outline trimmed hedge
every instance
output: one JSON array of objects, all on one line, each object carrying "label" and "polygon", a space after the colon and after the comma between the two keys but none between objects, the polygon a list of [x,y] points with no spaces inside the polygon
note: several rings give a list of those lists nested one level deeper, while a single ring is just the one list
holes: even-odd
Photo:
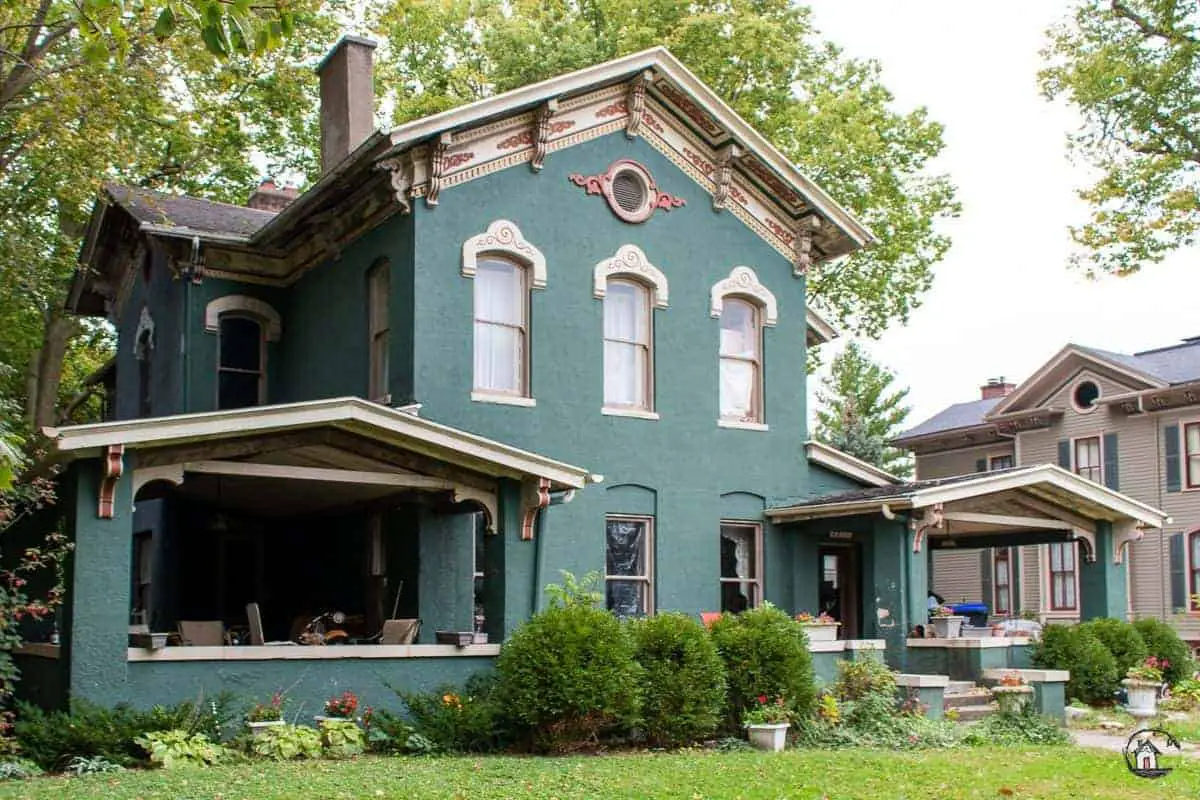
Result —
[{"label": "trimmed hedge", "polygon": [[1120,675],[1114,657],[1096,635],[1085,626],[1052,624],[1044,628],[1041,641],[1034,648],[1032,659],[1035,666],[1050,669],[1063,669],[1071,671],[1067,689],[1068,698],[1081,700],[1088,703],[1111,703],[1119,686]]},{"label": "trimmed hedge", "polygon": [[1195,669],[1195,664],[1188,646],[1179,636],[1175,629],[1167,623],[1155,618],[1138,619],[1133,625],[1145,642],[1149,655],[1168,660],[1170,665],[1164,674],[1167,682],[1173,684],[1190,677]]},{"label": "trimmed hedge", "polygon": [[712,624],[711,634],[725,664],[729,691],[728,722],[733,728],[737,726],[745,709],[755,704],[758,697],[783,698],[803,717],[812,716],[816,694],[814,671],[803,627],[788,615],[770,604],[765,603],[760,607],[746,611],[736,616],[724,614]]},{"label": "trimmed hedge", "polygon": [[1138,630],[1129,622],[1113,618],[1097,618],[1081,624],[1081,628],[1091,631],[1105,646],[1113,656],[1119,677],[1123,678],[1130,668],[1144,663],[1149,654],[1146,644]]},{"label": "trimmed hedge", "polygon": [[644,685],[641,729],[651,744],[662,746],[687,744],[712,735],[720,724],[726,696],[726,673],[719,652],[704,627],[693,618],[679,613],[663,613],[654,617],[630,622],[636,648],[634,656],[644,671]]}]

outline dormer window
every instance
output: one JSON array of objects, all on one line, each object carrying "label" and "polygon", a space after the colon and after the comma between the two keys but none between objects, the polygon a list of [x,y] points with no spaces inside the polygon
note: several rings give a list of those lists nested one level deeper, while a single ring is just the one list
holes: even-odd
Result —
[{"label": "dormer window", "polygon": [[261,323],[256,319],[235,314],[224,314],[219,320],[218,409],[236,409],[262,404],[265,399],[265,342]]}]

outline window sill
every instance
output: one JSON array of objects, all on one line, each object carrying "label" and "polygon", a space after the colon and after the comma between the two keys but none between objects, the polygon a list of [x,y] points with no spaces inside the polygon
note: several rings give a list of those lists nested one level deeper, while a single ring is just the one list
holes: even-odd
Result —
[{"label": "window sill", "polygon": [[747,422],[732,420],[718,419],[718,426],[724,428],[759,431],[768,431],[769,427],[767,424],[754,422]]},{"label": "window sill", "polygon": [[536,407],[536,402],[535,398],[522,396],[498,394],[474,391],[471,394],[471,401],[476,402],[490,403],[523,407]]},{"label": "window sill", "polygon": [[602,408],[602,415],[636,418],[650,420],[659,420],[660,416],[657,412],[645,410],[646,409],[613,407],[606,406]]}]

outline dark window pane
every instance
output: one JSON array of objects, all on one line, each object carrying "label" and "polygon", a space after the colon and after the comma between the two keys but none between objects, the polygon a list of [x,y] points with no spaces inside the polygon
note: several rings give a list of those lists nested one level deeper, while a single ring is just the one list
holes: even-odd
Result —
[{"label": "dark window pane", "polygon": [[254,320],[243,317],[225,316],[220,319],[220,365],[226,368],[259,371],[261,367],[262,348],[261,337],[261,326]]},{"label": "dark window pane", "polygon": [[721,578],[755,579],[754,569],[756,561],[755,546],[755,530],[749,527],[721,526],[720,541]]},{"label": "dark window pane", "polygon": [[624,520],[608,520],[606,527],[606,570],[608,575],[646,576],[645,541],[646,523],[642,521]]},{"label": "dark window pane", "polygon": [[258,374],[250,373],[223,372],[219,374],[219,384],[218,405],[219,409],[229,409],[242,408],[256,405],[260,402],[259,387],[260,378]]},{"label": "dark window pane", "polygon": [[753,590],[752,585],[737,583],[721,583],[721,612],[740,613],[751,607]]},{"label": "dark window pane", "polygon": [[606,587],[606,607],[618,616],[640,616],[644,613],[645,605],[644,597],[646,586],[642,581],[608,580]]}]

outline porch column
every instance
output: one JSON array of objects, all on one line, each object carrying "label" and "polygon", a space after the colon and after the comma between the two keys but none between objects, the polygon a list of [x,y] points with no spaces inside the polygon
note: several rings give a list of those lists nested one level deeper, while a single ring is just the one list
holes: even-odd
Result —
[{"label": "porch column", "polygon": [[434,643],[436,630],[473,631],[473,576],[474,530],[472,513],[441,514],[427,508],[421,508],[418,517],[420,554],[418,579],[421,626],[420,639],[421,643]]},{"label": "porch column", "polygon": [[926,553],[912,553],[912,535],[905,520],[887,520],[880,515],[873,524],[871,568],[864,590],[864,605],[868,620],[867,630],[874,630],[874,637],[886,640],[885,658],[890,665],[903,669],[906,660],[905,641],[912,626],[925,621],[927,581]]},{"label": "porch column", "polygon": [[68,593],[62,611],[62,655],[69,665],[69,699],[85,699],[107,707],[130,699],[126,696],[128,635],[129,631],[132,537],[132,456],[127,454],[124,475],[115,482],[112,518],[106,519],[97,515],[101,481],[101,462],[97,459],[76,462],[68,469],[61,486],[68,535],[75,547],[66,567],[65,584]]},{"label": "porch column", "polygon": [[1111,523],[1097,520],[1095,537],[1096,557],[1094,563],[1079,557],[1080,612],[1082,620],[1104,617],[1110,617],[1124,620],[1127,616],[1127,588],[1124,563],[1114,564],[1114,534]]},{"label": "porch column", "polygon": [[485,546],[484,584],[483,588],[486,628],[491,644],[505,640],[515,627],[532,615],[534,608],[534,594],[539,591],[537,569],[537,555],[548,532],[545,509],[540,516],[541,521],[535,532],[535,541],[521,540],[521,529],[523,512],[521,486],[517,480],[502,479],[499,483],[499,518],[496,522],[496,533],[488,535]]}]

